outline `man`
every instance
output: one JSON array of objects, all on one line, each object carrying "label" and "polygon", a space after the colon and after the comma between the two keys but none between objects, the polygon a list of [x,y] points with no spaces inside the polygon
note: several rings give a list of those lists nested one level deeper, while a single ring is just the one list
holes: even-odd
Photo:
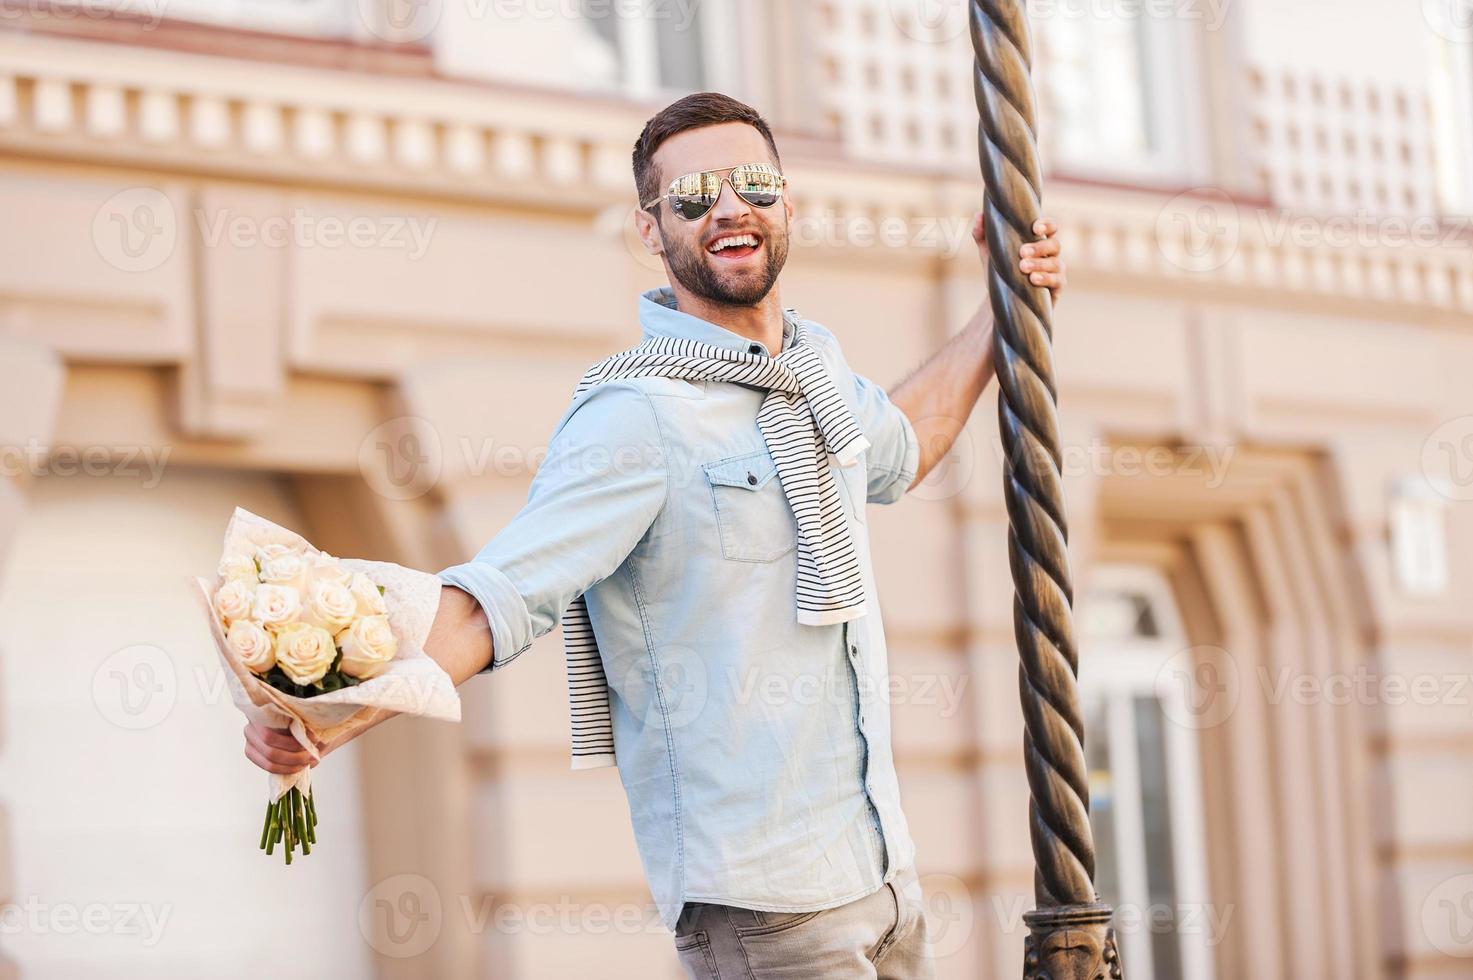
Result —
[{"label": "man", "polygon": [[[991,316],[985,302],[962,332],[889,393],[849,370],[834,334],[782,307],[777,289],[794,213],[771,130],[754,110],[723,95],[704,93],[682,98],[650,119],[633,150],[640,240],[665,263],[671,285],[640,297],[643,343],[590,369],[555,431],[524,508],[472,561],[441,571],[445,589],[427,649],[457,682],[506,665],[561,621],[567,638],[575,768],[617,762],[650,890],[692,977],[931,977],[913,847],[899,801],[883,687],[889,669],[866,532],[865,504],[892,502],[922,479],[947,452],[991,376]],[[1019,260],[1032,282],[1058,292],[1065,276],[1052,222],[1040,222]],[[295,772],[310,761],[287,735],[248,726],[246,755],[269,772]],[[980,214],[972,234],[982,248]]]}]

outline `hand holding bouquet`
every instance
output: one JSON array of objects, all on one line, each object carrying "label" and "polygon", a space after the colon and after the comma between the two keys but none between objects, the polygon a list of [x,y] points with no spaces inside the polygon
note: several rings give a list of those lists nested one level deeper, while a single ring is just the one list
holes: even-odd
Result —
[{"label": "hand holding bouquet", "polygon": [[[226,531],[224,549],[215,580],[195,579],[218,651],[226,667],[234,702],[254,723],[289,731],[314,760],[320,758],[317,743],[327,743],[356,726],[367,715],[387,711],[458,721],[461,707],[451,679],[423,649],[439,603],[441,581],[434,575],[383,562],[337,558],[319,551],[299,535],[238,507]],[[284,840],[287,865],[298,845],[306,855],[315,842],[316,807],[310,788],[310,768],[285,776],[273,774],[260,846],[269,854]]]}]

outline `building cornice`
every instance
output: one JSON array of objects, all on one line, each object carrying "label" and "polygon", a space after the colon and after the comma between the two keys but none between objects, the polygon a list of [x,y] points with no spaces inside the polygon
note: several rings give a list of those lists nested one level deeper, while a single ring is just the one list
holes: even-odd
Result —
[{"label": "building cornice", "polygon": [[[14,32],[0,32],[0,151],[28,158],[109,165],[173,176],[231,179],[594,215],[631,207],[628,151],[650,107],[622,99],[595,99],[593,112],[581,93],[510,89],[431,77],[384,75],[261,62]],[[1068,228],[1071,267],[1078,282],[1118,289],[1149,278],[1153,289],[1229,302],[1324,303],[1353,315],[1466,325],[1473,303],[1473,262],[1465,230],[1432,220],[1421,241],[1393,242],[1395,226],[1367,216],[1369,232],[1333,227],[1338,218],[1297,215],[1213,188],[1188,189],[1163,204],[1163,192],[1063,179],[1051,181],[1046,209]],[[854,261],[976,261],[959,236],[927,234],[925,225],[963,220],[981,206],[981,183],[970,175],[863,164],[805,151],[802,143],[785,158],[799,215],[837,229],[819,251]],[[895,238],[854,233],[860,222],[866,230],[897,222]]]}]

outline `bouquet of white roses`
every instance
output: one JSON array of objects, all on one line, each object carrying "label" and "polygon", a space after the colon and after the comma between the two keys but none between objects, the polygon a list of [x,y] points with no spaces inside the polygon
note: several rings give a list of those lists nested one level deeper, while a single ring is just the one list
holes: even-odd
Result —
[{"label": "bouquet of white roses", "polygon": [[[330,742],[369,713],[387,711],[458,721],[461,707],[452,680],[422,648],[438,607],[441,583],[437,576],[389,563],[334,557],[318,550],[299,535],[238,507],[226,530],[224,549],[215,580],[195,579],[237,705],[252,721],[274,728],[286,728],[314,759],[320,758],[317,742]],[[310,768],[288,776],[273,775],[260,845],[269,854],[283,841],[287,865],[298,845],[305,856],[315,842],[316,808],[310,785]]]}]

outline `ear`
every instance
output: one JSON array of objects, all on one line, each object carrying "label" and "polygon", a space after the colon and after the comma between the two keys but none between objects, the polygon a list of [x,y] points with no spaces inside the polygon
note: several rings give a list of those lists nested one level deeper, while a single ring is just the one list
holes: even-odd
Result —
[{"label": "ear", "polygon": [[638,236],[649,254],[660,255],[664,253],[664,243],[658,228],[657,220],[651,212],[645,209],[636,209],[634,219]]}]

